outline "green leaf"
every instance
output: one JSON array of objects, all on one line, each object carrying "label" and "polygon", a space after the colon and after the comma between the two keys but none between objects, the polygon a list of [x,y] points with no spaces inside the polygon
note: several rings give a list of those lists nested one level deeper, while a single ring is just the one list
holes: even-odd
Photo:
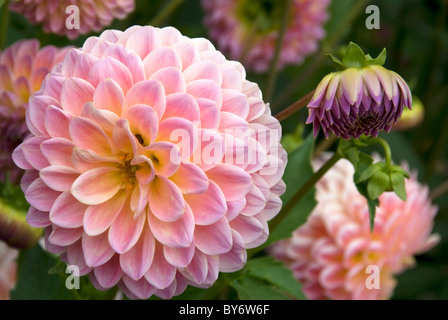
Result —
[{"label": "green leaf", "polygon": [[363,67],[367,65],[367,60],[364,53],[360,47],[356,44],[352,42],[349,42],[351,43],[347,46],[346,55],[345,53],[342,63],[347,67],[358,68]]},{"label": "green leaf", "polygon": [[[311,133],[296,150],[288,155],[288,161],[283,178],[286,185],[286,191],[281,197],[283,204],[287,203],[300,188],[313,174],[313,169],[311,165],[311,159],[314,148],[314,140]],[[296,206],[279,224],[272,233],[265,244],[266,245],[278,240],[290,237],[293,231],[306,221],[309,214],[310,214],[316,203],[314,199],[314,190],[313,190],[303,198]]]},{"label": "green leaf", "polygon": [[397,195],[398,197],[404,201],[406,201],[407,195],[405,185],[405,179],[404,175],[400,172],[395,172],[390,175],[390,179],[392,186],[393,190]]},{"label": "green leaf", "polygon": [[378,162],[377,163],[370,165],[366,170],[362,171],[358,178],[356,179],[356,183],[362,182],[371,178],[374,174],[383,169],[384,165],[384,163]]},{"label": "green leaf", "polygon": [[337,70],[341,71],[347,69],[347,67],[337,58],[331,54],[326,54],[326,55],[334,65],[335,66]]},{"label": "green leaf", "polygon": [[12,300],[68,300],[75,299],[74,290],[68,290],[65,285],[65,278],[57,274],[50,274],[49,271],[57,263],[57,259],[49,254],[43,251],[38,244],[31,249],[21,250],[18,260],[18,272],[17,277],[18,281],[16,287],[11,293]]},{"label": "green leaf", "polygon": [[367,201],[369,213],[369,217],[370,229],[372,233],[374,228],[374,223],[376,212],[376,207],[379,206],[379,201],[378,199],[372,200],[367,198]]},{"label": "green leaf", "polygon": [[272,284],[281,291],[295,299],[305,300],[306,298],[302,291],[302,286],[294,277],[291,270],[289,269],[281,262],[272,257],[264,257],[250,260],[247,262],[248,273],[250,276],[262,279]]},{"label": "green leaf", "polygon": [[381,53],[376,57],[378,58],[372,59],[369,55],[369,58],[367,58],[367,64],[370,65],[378,65],[382,66],[385,64],[387,53],[386,48],[384,48]]},{"label": "green leaf", "polygon": [[374,200],[378,198],[388,187],[390,184],[390,180],[389,176],[385,173],[381,171],[378,171],[372,176],[367,185],[367,190],[370,200]]},{"label": "green leaf", "polygon": [[267,284],[262,280],[250,277],[236,279],[229,284],[237,291],[239,299],[244,300],[284,300],[289,298],[280,292],[273,286]]}]

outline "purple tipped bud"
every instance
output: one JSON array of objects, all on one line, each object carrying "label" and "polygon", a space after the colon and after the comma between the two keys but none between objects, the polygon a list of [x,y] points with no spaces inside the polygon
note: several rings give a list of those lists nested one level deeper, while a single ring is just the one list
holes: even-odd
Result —
[{"label": "purple tipped bud", "polygon": [[345,139],[358,138],[363,135],[376,137],[380,131],[389,132],[391,128],[399,119],[405,106],[411,110],[412,100],[410,90],[406,83],[397,73],[390,71],[379,65],[368,65],[360,68],[351,67],[326,76],[318,86],[313,97],[308,106],[309,112],[307,123],[313,123],[315,137],[321,127],[327,139],[331,132]]}]

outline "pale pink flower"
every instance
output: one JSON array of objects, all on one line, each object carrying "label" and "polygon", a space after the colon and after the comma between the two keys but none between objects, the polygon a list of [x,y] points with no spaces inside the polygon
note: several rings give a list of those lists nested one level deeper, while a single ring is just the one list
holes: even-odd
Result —
[{"label": "pale pink flower", "polygon": [[437,209],[428,198],[428,188],[420,184],[414,176],[406,180],[407,201],[403,202],[394,192],[386,192],[379,197],[380,204],[376,214],[373,233],[370,231],[368,207],[365,198],[359,194],[353,181],[354,166],[347,160],[341,160],[317,183],[316,192],[317,205],[305,223],[295,231],[290,239],[280,241],[273,246],[271,253],[292,269],[294,275],[303,285],[304,292],[309,299],[390,299],[396,284],[394,276],[415,264],[414,256],[432,248],[438,242],[438,235],[430,235]]},{"label": "pale pink flower", "polygon": [[[210,37],[217,43],[219,49],[233,59],[243,62],[246,68],[262,73],[268,69],[274,56],[276,43],[283,17],[283,12],[285,4],[284,0],[255,1],[249,0],[202,0],[202,5],[206,13],[204,22],[208,28]],[[327,8],[331,0],[293,0],[292,7],[290,11],[286,30],[279,58],[278,70],[289,64],[300,64],[304,58],[317,50],[319,41],[324,38],[325,32],[323,25],[328,19]]]},{"label": "pale pink flower", "polygon": [[17,268],[16,259],[18,255],[18,250],[10,247],[6,244],[0,240],[0,300],[10,300],[10,291],[15,287],[16,281]]},{"label": "pale pink flower", "polygon": [[[96,32],[100,31],[106,26],[110,25],[115,18],[119,19],[123,19],[131,12],[135,9],[135,0],[69,0],[65,1],[57,0],[18,0],[10,2],[10,9],[23,15],[33,24],[43,24],[43,30],[47,33],[53,33],[59,35],[64,35],[71,39],[76,39],[79,35],[86,34],[92,31]],[[78,8],[69,7],[74,5]]]},{"label": "pale pink flower", "polygon": [[[262,99],[261,92],[256,84],[246,80],[244,68],[237,62],[230,62],[204,38],[191,39],[181,35],[177,29],[134,26],[124,31],[107,30],[99,37],[89,37],[82,48],[69,51],[64,60],[45,80],[41,91],[31,98],[26,122],[33,134],[14,151],[13,157],[17,165],[26,170],[22,183],[26,198],[31,206],[27,216],[29,224],[46,228],[46,243],[48,251],[59,254],[66,263],[78,265],[82,275],[88,274],[97,288],[109,288],[117,284],[131,298],[147,298],[153,294],[166,299],[182,293],[187,286],[208,287],[214,283],[220,271],[233,272],[243,267],[246,260],[246,249],[260,246],[268,237],[267,221],[277,214],[281,206],[280,195],[286,190],[282,178],[286,161],[286,153],[280,145],[281,127]],[[236,161],[241,152],[247,161]]]},{"label": "pale pink flower", "polygon": [[33,93],[39,90],[44,78],[57,63],[61,62],[68,48],[60,49],[50,45],[40,48],[39,40],[33,39],[28,40],[21,40],[15,43],[0,53],[0,134],[1,138],[0,143],[0,180],[4,181],[6,172],[9,172],[11,181],[17,181],[21,171],[14,164],[11,158],[11,153],[23,140],[28,132],[25,121],[25,112],[28,106],[28,100]]}]

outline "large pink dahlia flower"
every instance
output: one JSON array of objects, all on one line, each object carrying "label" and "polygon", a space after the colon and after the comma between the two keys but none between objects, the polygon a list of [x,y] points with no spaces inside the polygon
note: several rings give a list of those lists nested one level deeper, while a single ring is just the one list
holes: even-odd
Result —
[{"label": "large pink dahlia flower", "polygon": [[12,161],[11,154],[16,147],[20,144],[28,133],[28,131],[25,121],[25,113],[28,106],[28,100],[33,93],[39,90],[44,79],[53,67],[62,60],[69,48],[60,49],[53,46],[47,46],[40,48],[39,40],[33,39],[28,40],[21,40],[15,43],[0,53],[0,167],[0,180],[4,181],[6,173],[10,174],[10,179],[15,182],[19,182],[21,170],[16,167]]},{"label": "large pink dahlia flower", "polygon": [[135,7],[135,0],[70,0],[66,1],[56,0],[16,0],[11,2],[10,9],[23,15],[33,24],[43,24],[43,28],[45,32],[66,36],[71,39],[75,39],[82,34],[86,34],[92,31],[98,32],[106,26],[110,25],[115,18],[124,19]]},{"label": "large pink dahlia flower", "polygon": [[82,48],[69,51],[64,60],[46,79],[40,91],[31,98],[26,122],[33,134],[14,151],[13,157],[17,165],[26,170],[22,183],[26,198],[31,205],[27,218],[30,224],[46,228],[46,247],[67,262],[78,266],[82,275],[88,274],[98,288],[109,288],[117,284],[131,298],[147,298],[153,294],[166,299],[182,293],[187,286],[208,287],[217,279],[219,271],[230,272],[243,268],[246,258],[246,249],[258,246],[266,240],[268,233],[267,221],[277,214],[281,206],[280,196],[285,188],[282,177],[286,163],[286,153],[280,145],[281,127],[263,100],[258,86],[246,80],[244,68],[237,62],[228,61],[207,39],[188,39],[172,27],[162,28],[133,26],[125,31],[106,30],[98,37],[89,37]]},{"label": "large pink dahlia flower", "polygon": [[[262,73],[268,69],[274,56],[275,48],[283,18],[283,12],[287,0],[265,0],[261,1],[245,0],[202,0],[202,5],[206,13],[205,23],[209,29],[210,37],[217,42],[218,48],[232,58],[243,62],[246,68]],[[319,41],[325,36],[323,25],[328,18],[327,10],[330,0],[294,0],[288,13],[288,21],[279,59],[278,68],[280,69],[289,64],[300,64],[304,58],[317,50]]]},{"label": "large pink dahlia flower", "polygon": [[16,259],[18,255],[18,250],[10,247],[4,242],[0,241],[0,300],[8,300],[10,297],[10,291],[15,287],[17,274],[17,266]]},{"label": "large pink dahlia flower", "polygon": [[395,275],[415,264],[414,255],[422,253],[432,248],[438,242],[438,235],[430,235],[437,208],[433,206],[428,198],[428,189],[418,183],[414,175],[406,181],[407,201],[403,202],[395,193],[387,192],[379,196],[380,204],[376,214],[373,232],[370,231],[368,207],[365,198],[359,194],[353,181],[354,168],[348,160],[341,160],[317,183],[316,196],[318,203],[305,224],[298,228],[289,239],[278,242],[272,248],[272,254],[287,264],[292,270],[295,276],[303,285],[304,292],[309,299],[386,299],[390,298],[396,285]]}]

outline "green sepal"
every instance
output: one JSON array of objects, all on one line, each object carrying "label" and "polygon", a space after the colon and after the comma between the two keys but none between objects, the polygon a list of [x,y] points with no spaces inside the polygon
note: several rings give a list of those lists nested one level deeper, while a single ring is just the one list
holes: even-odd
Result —
[{"label": "green sepal", "polygon": [[378,199],[381,194],[389,188],[390,184],[390,180],[389,176],[385,173],[381,171],[378,171],[371,177],[367,185],[367,192],[370,199],[373,200]]}]

